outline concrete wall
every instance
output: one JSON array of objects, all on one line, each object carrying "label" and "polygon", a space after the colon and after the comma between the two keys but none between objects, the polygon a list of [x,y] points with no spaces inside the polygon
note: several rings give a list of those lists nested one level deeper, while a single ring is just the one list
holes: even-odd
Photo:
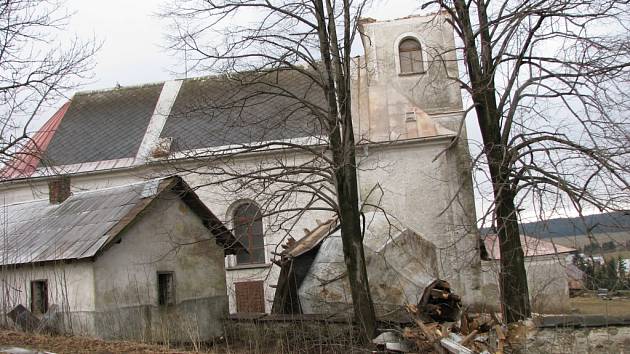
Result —
[{"label": "concrete wall", "polygon": [[[566,273],[566,262],[562,256],[539,256],[526,258],[526,270],[532,311],[538,313],[567,313],[570,309],[569,300],[568,277]],[[482,291],[483,296],[486,300],[486,307],[496,310],[500,309],[494,304],[499,304],[499,265],[498,261],[482,261],[483,286]]]},{"label": "concrete wall", "polygon": [[[222,320],[227,316],[228,303],[226,292],[223,249],[216,242],[197,216],[177,196],[170,194],[154,201],[135,223],[123,232],[120,243],[115,243],[96,259],[94,266],[95,280],[95,304],[97,313],[96,326],[99,336],[107,338],[130,338],[151,341],[188,341],[207,340],[221,335],[223,330]],[[157,271],[174,272],[175,288],[175,306],[158,306]]]},{"label": "concrete wall", "polygon": [[[94,277],[92,265],[90,261],[69,263],[50,263],[43,265],[28,265],[9,267],[0,270],[0,312],[5,315],[20,303],[30,310],[31,306],[31,293],[30,282],[37,280],[46,280],[48,288],[48,298],[49,310],[56,307],[58,328],[63,331],[67,331],[80,335],[95,335],[93,313],[95,309],[94,296]],[[11,324],[7,317],[2,316],[2,324]]]}]

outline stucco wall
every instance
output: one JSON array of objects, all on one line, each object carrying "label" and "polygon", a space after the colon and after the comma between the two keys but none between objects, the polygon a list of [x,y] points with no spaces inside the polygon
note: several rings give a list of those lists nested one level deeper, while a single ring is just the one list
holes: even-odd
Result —
[{"label": "stucco wall", "polygon": [[[97,319],[96,326],[100,337],[130,338],[153,341],[187,341],[206,340],[222,335],[222,321],[227,314],[227,302],[223,250],[192,210],[172,193],[154,201],[135,223],[122,233],[119,243],[115,243],[96,259],[94,266]],[[157,271],[174,272],[175,288],[175,306],[158,306]]]},{"label": "stucco wall", "polygon": [[[548,256],[528,257],[525,264],[532,311],[538,313],[568,313],[569,307],[569,299],[568,278],[566,272],[566,262],[562,256]],[[499,265],[498,261],[482,261],[483,286],[482,293],[484,298],[488,299],[486,306],[494,310],[498,310],[499,298]]]},{"label": "stucco wall", "polygon": [[[364,56],[355,59],[355,68],[352,77],[353,118],[355,122],[355,130],[360,137],[374,141],[382,141],[412,138],[418,136],[408,126],[405,113],[411,111],[418,111],[417,129],[423,131],[420,119],[425,114],[432,115],[462,110],[461,94],[457,83],[447,77],[457,77],[457,63],[455,59],[453,31],[442,16],[417,16],[389,21],[363,20],[361,36],[365,52]],[[406,38],[416,39],[421,45],[425,71],[413,74],[400,74],[398,44]]]},{"label": "stucco wall", "polygon": [[466,303],[480,302],[477,291],[480,286],[479,258],[473,209],[463,209],[472,204],[472,190],[462,187],[463,191],[459,189],[462,182],[457,175],[452,173],[453,165],[452,155],[447,153],[434,160],[445,148],[450,140],[442,140],[413,145],[402,145],[395,147],[364,149],[361,166],[364,171],[360,171],[361,194],[365,199],[372,190],[368,203],[378,204],[386,210],[392,210],[402,223],[417,230],[424,237],[436,245],[438,258],[439,276],[451,282],[455,292],[461,295]]},{"label": "stucco wall", "polygon": [[[49,310],[54,306],[57,310],[60,321],[58,323],[59,329],[81,335],[94,335],[94,324],[93,313],[95,309],[94,296],[94,277],[92,264],[89,260],[81,262],[38,265],[27,265],[10,267],[0,270],[0,292],[1,313],[6,314],[19,304],[31,309],[31,281],[40,280],[46,280],[48,288],[48,298]],[[3,316],[2,321],[6,324],[13,323]]]}]

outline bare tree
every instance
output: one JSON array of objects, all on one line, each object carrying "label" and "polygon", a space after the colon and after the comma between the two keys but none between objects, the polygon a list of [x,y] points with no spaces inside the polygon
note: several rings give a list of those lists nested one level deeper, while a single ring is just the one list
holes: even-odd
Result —
[{"label": "bare tree", "polygon": [[426,2],[424,6],[447,13],[459,39],[465,75],[456,79],[467,93],[471,104],[467,112],[475,114],[482,138],[481,152],[476,161],[486,164],[487,179],[491,185],[491,205],[489,211],[500,240],[501,267],[500,274],[500,289],[505,321],[513,322],[529,317],[531,313],[524,259],[519,230],[519,213],[523,207],[547,218],[562,209],[580,213],[590,210],[626,209],[628,205],[628,137],[627,94],[630,64],[628,30],[629,4],[625,1],[598,0],[590,1],[573,1],[563,0],[539,1],[439,0]]},{"label": "bare tree", "polygon": [[0,167],[9,163],[15,167],[21,163],[31,154],[37,154],[38,148],[30,138],[30,125],[42,111],[58,101],[68,89],[74,88],[83,80],[87,78],[93,66],[92,58],[99,45],[93,41],[83,43],[77,39],[69,39],[67,45],[62,44],[63,32],[69,18],[61,3],[55,0],[44,1],[26,0],[7,0],[0,3],[0,81]]},{"label": "bare tree", "polygon": [[[361,327],[363,341],[371,339],[375,333],[375,313],[369,290],[362,239],[356,172],[357,167],[350,96],[351,47],[357,33],[358,19],[366,2],[346,0],[339,2],[319,0],[297,2],[280,0],[276,1],[223,0],[215,1],[181,0],[176,2],[164,12],[165,17],[174,19],[176,24],[171,41],[173,49],[185,52],[190,70],[223,74],[220,93],[211,100],[202,100],[194,105],[198,111],[205,110],[206,119],[232,116],[231,122],[225,122],[215,130],[232,137],[227,148],[200,152],[194,157],[207,159],[205,173],[214,176],[213,183],[238,190],[249,189],[263,201],[266,216],[277,216],[280,227],[290,229],[306,211],[320,210],[337,213],[340,221],[344,255],[351,291],[354,314]],[[279,152],[256,166],[242,169],[232,168],[228,161],[237,156],[271,151]],[[246,129],[260,126],[261,135]],[[243,130],[241,138],[233,136],[238,129]],[[185,116],[191,112],[178,112]],[[254,141],[265,143],[249,144]]]}]

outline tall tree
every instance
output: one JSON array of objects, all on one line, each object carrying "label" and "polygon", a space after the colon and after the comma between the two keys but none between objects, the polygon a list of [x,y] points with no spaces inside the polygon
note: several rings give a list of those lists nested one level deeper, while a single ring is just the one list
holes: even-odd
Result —
[{"label": "tall tree", "polygon": [[[174,19],[175,27],[171,38],[172,48],[186,54],[187,69],[221,74],[225,87],[220,99],[198,105],[199,109],[222,111],[224,116],[235,115],[235,120],[249,126],[266,125],[262,136],[248,135],[246,141],[267,141],[262,144],[233,144],[227,149],[201,153],[196,158],[205,157],[212,168],[203,172],[216,177],[213,183],[226,184],[234,181],[240,190],[244,185],[265,195],[267,215],[285,215],[287,211],[294,211],[295,216],[285,218],[283,223],[292,222],[307,210],[331,210],[339,216],[344,256],[351,293],[355,318],[360,325],[363,339],[367,341],[376,333],[375,316],[369,288],[362,239],[357,181],[355,144],[351,110],[350,78],[351,74],[351,48],[357,33],[357,21],[366,2],[348,0],[333,2],[328,0],[290,1],[221,0],[216,1],[182,0],[174,3],[163,12],[165,17]],[[284,155],[247,172],[230,169],[224,163],[233,156],[265,151],[279,147],[300,152],[308,156],[299,162]],[[311,131],[298,136],[311,138],[300,142],[287,138],[296,137],[282,133],[299,128]],[[306,205],[294,205],[292,192],[308,196]],[[261,111],[268,112],[271,106],[274,112],[262,118]]]},{"label": "tall tree", "polygon": [[627,209],[628,195],[628,139],[627,92],[630,73],[628,29],[630,9],[626,1],[597,0],[589,1],[557,0],[541,1],[439,0],[424,3],[425,7],[447,13],[458,37],[460,57],[463,61],[464,76],[456,78],[467,93],[471,104],[467,112],[475,114],[482,139],[481,153],[477,160],[485,162],[492,195],[489,211],[499,237],[501,258],[500,289],[505,321],[512,322],[527,318],[531,315],[523,250],[520,243],[519,210],[523,208],[535,211],[542,217],[548,217],[561,208],[580,213],[590,210]]}]

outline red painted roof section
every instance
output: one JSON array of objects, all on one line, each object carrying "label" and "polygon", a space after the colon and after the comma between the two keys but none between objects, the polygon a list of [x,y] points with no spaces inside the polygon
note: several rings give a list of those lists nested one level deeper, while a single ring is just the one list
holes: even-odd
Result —
[{"label": "red painted roof section", "polygon": [[38,166],[44,153],[53,137],[67,110],[71,102],[66,102],[32,137],[14,157],[0,173],[0,179],[11,179],[31,176]]},{"label": "red painted roof section", "polygon": [[[533,237],[521,235],[521,243],[525,257],[530,257],[551,255],[575,252],[576,249],[571,248]],[[498,238],[496,234],[490,234],[485,236],[484,241],[485,248],[490,259],[498,260],[501,258],[500,254]]]}]

